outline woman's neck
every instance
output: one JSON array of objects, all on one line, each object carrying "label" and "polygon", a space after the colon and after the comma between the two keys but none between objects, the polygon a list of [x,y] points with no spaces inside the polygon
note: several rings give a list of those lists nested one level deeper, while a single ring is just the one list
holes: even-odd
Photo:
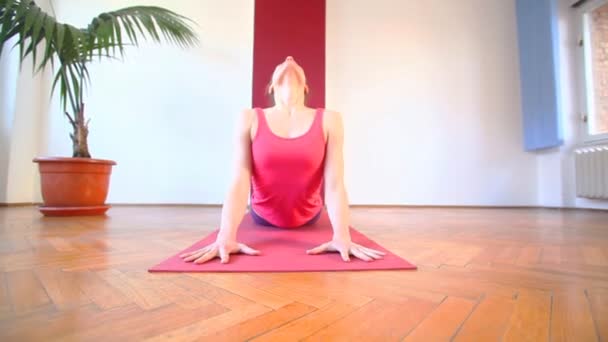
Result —
[{"label": "woman's neck", "polygon": [[290,104],[280,103],[275,104],[274,108],[279,111],[282,112],[292,115],[296,114],[297,112],[301,112],[302,110],[306,108],[305,104],[301,102],[297,102],[297,103]]}]

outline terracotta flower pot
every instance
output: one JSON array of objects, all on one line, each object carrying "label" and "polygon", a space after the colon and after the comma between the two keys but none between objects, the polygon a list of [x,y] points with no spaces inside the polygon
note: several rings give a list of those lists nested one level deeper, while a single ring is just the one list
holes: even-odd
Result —
[{"label": "terracotta flower pot", "polygon": [[40,157],[32,160],[38,164],[41,180],[41,190],[44,203],[39,208],[40,212],[47,216],[103,215],[111,206],[105,204],[109,186],[112,167],[116,162],[108,160],[85,158],[51,157]]}]

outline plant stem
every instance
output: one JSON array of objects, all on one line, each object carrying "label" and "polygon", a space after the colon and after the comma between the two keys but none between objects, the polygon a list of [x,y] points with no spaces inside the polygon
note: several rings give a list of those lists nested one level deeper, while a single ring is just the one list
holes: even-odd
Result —
[{"label": "plant stem", "polygon": [[87,140],[88,136],[88,122],[85,122],[84,111],[84,104],[81,103],[79,111],[75,113],[75,118],[70,120],[74,130],[74,132],[70,134],[73,144],[73,157],[87,158],[91,158],[90,154],[88,150],[88,144]]}]

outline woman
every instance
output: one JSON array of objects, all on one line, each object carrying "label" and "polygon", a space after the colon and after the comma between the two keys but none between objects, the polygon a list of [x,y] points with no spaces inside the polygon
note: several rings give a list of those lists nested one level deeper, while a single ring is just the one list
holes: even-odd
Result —
[{"label": "woman", "polygon": [[261,252],[236,240],[238,227],[247,208],[248,196],[251,189],[251,208],[250,213],[258,224],[275,226],[283,228],[294,228],[313,223],[320,215],[323,208],[323,186],[328,213],[333,231],[333,239],[307,251],[308,255],[329,252],[339,252],[344,261],[350,261],[350,255],[366,261],[383,258],[384,253],[353,243],[350,234],[347,195],[343,179],[343,128],[341,115],[336,112],[306,107],[305,100],[308,89],[303,69],[290,56],[276,67],[268,91],[273,97],[275,105],[267,109],[256,108],[244,111],[237,124],[236,164],[230,188],[222,209],[220,229],[215,242],[198,250],[180,255],[187,262],[203,263],[218,256],[223,264],[228,262],[231,253],[257,255]]}]

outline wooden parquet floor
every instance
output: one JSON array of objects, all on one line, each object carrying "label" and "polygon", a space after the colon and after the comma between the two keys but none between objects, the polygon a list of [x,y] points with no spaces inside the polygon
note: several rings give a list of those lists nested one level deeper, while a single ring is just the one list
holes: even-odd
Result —
[{"label": "wooden parquet floor", "polygon": [[608,341],[608,211],[536,209],[415,208],[356,208],[352,210],[352,223],[356,228],[394,252],[419,266],[417,271],[336,272],[327,273],[169,274],[148,273],[146,269],[191,244],[216,228],[219,222],[220,208],[161,206],[116,206],[104,217],[50,218],[41,216],[34,207],[0,207],[0,341],[138,341],[142,340],[277,341],[557,341]]}]

